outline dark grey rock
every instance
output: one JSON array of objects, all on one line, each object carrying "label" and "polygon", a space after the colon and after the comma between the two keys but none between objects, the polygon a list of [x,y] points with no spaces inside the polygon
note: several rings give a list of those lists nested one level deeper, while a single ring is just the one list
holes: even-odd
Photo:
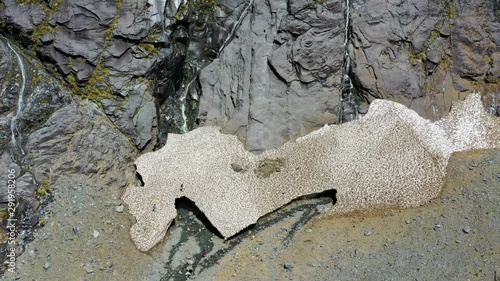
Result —
[{"label": "dark grey rock", "polygon": [[478,24],[477,19],[459,19],[456,23],[456,31],[454,34],[458,42],[452,46],[452,50],[455,64],[454,65],[454,70],[462,77],[478,78],[484,76],[488,70],[490,59],[488,55],[491,54],[491,49],[489,48],[490,40],[487,32],[479,26],[475,26]]},{"label": "dark grey rock", "polygon": [[240,172],[244,170],[242,166],[236,163],[231,163],[231,168],[236,172]]},{"label": "dark grey rock", "polygon": [[97,106],[89,102],[79,103],[75,102],[60,109],[53,114],[42,129],[36,131],[28,137],[26,148],[29,152],[28,159],[33,166],[33,171],[36,178],[42,178],[47,171],[51,171],[54,178],[63,173],[78,173],[89,176],[99,176],[104,183],[122,186],[127,182],[127,172],[131,177],[133,174],[131,164],[135,151],[131,143],[113,127],[104,115],[98,111]]},{"label": "dark grey rock", "polygon": [[40,25],[43,21],[47,15],[40,5],[38,4],[32,4],[30,8],[30,12],[31,20],[34,25]]},{"label": "dark grey rock", "polygon": [[487,76],[487,80],[494,83],[495,82],[497,82],[500,77],[500,52],[494,52],[491,57],[492,61],[491,62],[491,66],[488,71]]},{"label": "dark grey rock", "polygon": [[145,85],[138,84],[137,86],[129,88],[126,94],[127,98],[125,102],[121,102],[118,100],[103,100],[102,104],[104,111],[123,133],[132,138],[137,148],[142,149],[153,139],[153,127],[156,127],[157,123],[156,116],[156,106],[152,96],[143,92],[147,90]]},{"label": "dark grey rock", "polygon": [[219,57],[200,72],[201,95],[198,118],[201,125],[215,125],[223,127],[223,132],[235,134],[244,142],[247,149],[257,151],[278,147],[286,141],[303,135],[328,123],[336,122],[335,108],[338,103],[338,87],[343,57],[343,10],[332,4],[331,10],[297,1],[289,3],[288,7],[280,2],[269,2],[258,0],[254,2],[254,8],[242,22],[235,36]]},{"label": "dark grey rock", "polygon": [[166,0],[157,1],[151,0],[142,0],[138,1],[124,1],[120,10],[118,22],[113,32],[116,36],[126,38],[130,40],[140,40],[150,34],[152,29],[155,28],[159,30],[163,25],[164,18],[163,14],[166,4]]},{"label": "dark grey rock", "polygon": [[142,76],[146,74],[151,71],[153,66],[156,62],[157,58],[149,56],[145,56],[139,57],[135,56],[131,49],[129,49],[118,58],[112,57],[106,58],[103,62],[104,67],[108,67],[118,71],[124,74],[124,73],[137,76]]},{"label": "dark grey rock", "polygon": [[133,44],[120,40],[112,40],[108,45],[106,49],[106,51],[114,57],[117,58],[121,57]]},{"label": "dark grey rock", "polygon": [[72,63],[72,69],[75,74],[76,72],[76,80],[81,83],[85,81],[88,81],[91,76],[92,72],[95,68],[89,64],[85,62],[84,62],[77,61]]},{"label": "dark grey rock", "polygon": [[286,42],[275,50],[272,53],[269,60],[270,67],[275,71],[276,75],[288,83],[294,80],[298,80],[297,74],[294,66],[292,60],[293,56],[291,51],[292,43],[290,42]]},{"label": "dark grey rock", "polygon": [[292,15],[285,15],[281,23],[280,29],[289,32],[289,33],[299,35],[304,33],[311,28],[311,26],[305,22],[298,19]]},{"label": "dark grey rock", "polygon": [[18,5],[15,0],[7,0],[2,2],[5,6],[5,14],[6,20],[15,24],[24,29],[31,30],[33,26],[30,15],[31,5]]},{"label": "dark grey rock", "polygon": [[74,31],[64,26],[60,26],[57,30],[55,34],[54,47],[58,50],[73,57],[82,57],[95,64],[104,45],[104,35],[103,30],[98,31],[94,30],[90,30]]},{"label": "dark grey rock", "polygon": [[[315,80],[324,79],[332,72],[337,72],[341,69],[343,62],[343,57],[344,51],[341,47],[344,41],[341,28],[327,29],[321,29],[312,28],[296,40],[293,45],[292,51],[293,55],[293,59],[299,70],[299,76],[302,82],[309,83]],[[337,48],[333,48],[330,46],[338,46]]]},{"label": "dark grey rock", "polygon": [[115,1],[108,1],[85,0],[81,1],[64,1],[58,11],[54,14],[54,18],[58,24],[63,25],[74,32],[97,30],[103,31],[105,27],[110,25],[116,12],[116,6]]}]

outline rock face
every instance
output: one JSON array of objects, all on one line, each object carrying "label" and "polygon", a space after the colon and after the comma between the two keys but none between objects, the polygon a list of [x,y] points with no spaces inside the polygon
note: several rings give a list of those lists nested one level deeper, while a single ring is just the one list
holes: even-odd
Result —
[{"label": "rock face", "polygon": [[[249,150],[259,152],[276,147],[328,124],[339,123],[341,77],[347,74],[353,83],[357,115],[365,114],[370,102],[376,98],[384,98],[404,104],[426,118],[435,121],[447,115],[453,103],[464,98],[467,92],[475,90],[482,93],[488,112],[497,116],[500,105],[500,54],[497,49],[499,29],[498,3],[494,1],[434,1],[344,0],[232,1],[221,0],[157,1],[148,0],[98,1],[24,1],[6,0],[0,6],[1,29],[37,55],[45,64],[50,65],[71,85],[73,91],[100,103],[111,121],[141,150],[150,150],[163,146],[168,132],[181,132],[203,125],[218,125],[227,133],[236,134]],[[348,41],[344,47],[346,29]],[[347,4],[351,7],[346,16]]]},{"label": "rock face", "polygon": [[[130,140],[119,131],[95,103],[87,100],[83,101],[77,96],[71,95],[71,91],[59,81],[55,79],[38,64],[30,61],[28,56],[22,55],[21,48],[2,37],[0,41],[1,62],[0,67],[0,79],[3,89],[1,93],[0,126],[0,168],[5,171],[14,169],[16,177],[16,199],[19,205],[16,216],[22,222],[21,229],[28,229],[38,223],[37,213],[45,201],[45,193],[56,179],[63,174],[78,174],[97,184],[101,184],[116,188],[124,186],[134,180],[135,174],[132,164],[137,152]],[[4,211],[7,200],[7,188],[0,188],[0,211]],[[3,182],[7,182],[8,173],[3,173],[0,178]]]},{"label": "rock face", "polygon": [[223,128],[223,132],[237,135],[245,144],[245,148],[254,151],[259,151],[280,146],[285,141],[303,135],[328,123],[336,122],[335,108],[338,103],[338,89],[343,61],[344,19],[342,1],[329,1],[325,4],[316,4],[311,1],[268,2],[260,0],[254,0],[252,10],[243,20],[232,41],[223,50],[217,59],[201,71],[200,76],[202,95],[199,107],[199,119],[201,125],[216,125]]},{"label": "rock face", "polygon": [[[138,149],[142,149],[150,142],[154,143],[153,138],[157,124],[156,120],[156,110],[152,110],[147,114],[139,109],[130,113],[130,109],[144,108],[151,109],[153,86],[150,76],[157,61],[161,59],[160,52],[156,50],[156,45],[165,43],[161,34],[164,22],[163,11],[166,4],[162,1],[96,1],[92,0],[82,1],[48,1],[3,1],[0,11],[6,31],[14,36],[48,65],[52,65],[72,87],[72,91],[92,100],[98,101],[109,99],[103,103],[104,110],[123,133],[133,139]],[[151,92],[143,99],[137,97],[136,91],[140,88],[141,96],[145,92]],[[130,99],[126,98],[129,94],[135,96]]]},{"label": "rock face", "polygon": [[[142,155],[135,163],[145,185],[129,187],[122,198],[128,205],[137,222],[131,229],[131,235],[139,250],[147,251],[163,238],[170,224],[176,215],[175,200],[182,197],[192,200],[225,238],[230,237],[257,221],[262,216],[301,196],[335,190],[337,201],[333,208],[338,212],[363,211],[387,207],[404,208],[424,204],[440,193],[445,175],[447,162],[452,152],[474,149],[500,147],[500,124],[498,119],[490,116],[485,112],[478,94],[474,94],[458,105],[448,117],[435,124],[420,117],[413,111],[400,104],[381,100],[375,101],[366,116],[360,120],[341,125],[327,126],[296,141],[287,143],[278,149],[267,151],[258,156],[249,153],[235,137],[221,134],[220,129],[213,127],[203,127],[183,135],[170,135],[166,146],[159,151]],[[235,171],[235,165],[243,168]]]},{"label": "rock face", "polygon": [[462,1],[388,1],[384,0],[370,1],[354,0],[351,9],[352,30],[350,51],[352,64],[352,77],[360,94],[368,100],[375,98],[384,98],[399,102],[418,112],[422,116],[432,120],[436,120],[446,115],[454,102],[464,97],[466,91],[479,90],[486,96],[493,95],[496,101],[488,100],[486,104],[491,113],[498,114],[493,108],[498,107],[498,83],[493,81],[498,75],[496,64],[499,27],[499,20],[495,13],[498,8],[489,1],[466,2]]},{"label": "rock face", "polygon": [[[345,1],[326,1],[320,5],[317,1],[288,1],[288,5],[255,0],[255,8],[245,19],[233,40],[213,63],[204,69],[199,76],[202,89],[199,118],[201,124],[221,126],[226,133],[236,134],[249,150],[259,151],[280,146],[285,141],[301,136],[325,124],[337,122],[341,72],[344,61],[343,48],[345,22],[344,15]],[[389,99],[403,104],[416,111],[422,116],[434,121],[447,115],[453,103],[463,98],[467,91],[477,90],[483,93],[488,111],[497,116],[499,101],[497,54],[499,19],[494,12],[496,8],[487,1],[474,2],[396,1],[379,0],[375,1],[351,1],[348,45],[350,70],[348,74],[354,85],[353,93],[357,96],[359,114],[364,114],[369,103],[376,98]]]}]

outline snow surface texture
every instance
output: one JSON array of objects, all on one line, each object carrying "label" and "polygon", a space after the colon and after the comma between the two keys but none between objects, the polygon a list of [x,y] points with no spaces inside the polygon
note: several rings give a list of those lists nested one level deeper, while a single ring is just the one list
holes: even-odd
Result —
[{"label": "snow surface texture", "polygon": [[[235,136],[222,134],[217,127],[201,127],[183,135],[170,134],[166,145],[158,151],[142,155],[135,162],[138,172],[142,177],[145,186],[129,186],[122,198],[137,221],[129,232],[139,251],[148,251],[163,238],[170,224],[176,216],[175,200],[184,196],[192,200],[224,237],[230,237],[257,221],[262,216],[282,206],[299,197],[335,189],[337,202],[333,207],[333,212],[367,211],[380,208],[393,207],[405,208],[424,204],[439,194],[442,188],[446,172],[446,166],[451,153],[465,150],[500,147],[500,120],[488,115],[484,110],[478,94],[471,94],[467,99],[457,104],[447,117],[435,123],[422,118],[415,112],[398,103],[378,99],[372,103],[368,113],[361,120],[339,125],[326,126],[308,135],[257,156],[245,150]],[[260,173],[259,167],[267,168],[265,163],[280,163],[267,178]],[[238,172],[233,167],[237,163],[243,170]]]}]

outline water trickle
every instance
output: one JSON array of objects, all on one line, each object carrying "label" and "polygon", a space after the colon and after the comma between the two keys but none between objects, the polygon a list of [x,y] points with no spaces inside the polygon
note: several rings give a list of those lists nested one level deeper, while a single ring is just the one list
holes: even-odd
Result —
[{"label": "water trickle", "polygon": [[434,122],[440,119],[439,116],[439,109],[438,104],[436,100],[436,95],[433,91],[430,96],[430,100],[431,116],[431,121]]},{"label": "water trickle", "polygon": [[21,73],[21,84],[18,93],[18,97],[16,113],[11,121],[11,140],[13,149],[17,148],[22,155],[26,155],[21,144],[16,140],[19,138],[20,132],[17,122],[18,117],[21,115],[23,108],[24,100],[23,102],[24,97],[26,82],[26,72],[23,60],[20,54],[16,51],[14,47],[11,46],[10,42],[7,41],[7,44],[10,50],[16,55],[17,63]]},{"label": "water trickle", "polygon": [[341,92],[340,107],[338,123],[355,120],[359,118],[358,113],[358,105],[355,100],[353,92],[353,86],[352,81],[350,77],[350,61],[348,45],[350,36],[350,0],[346,0],[345,14],[345,18],[344,49],[344,59],[341,82]]},{"label": "water trickle", "polygon": [[223,50],[230,42],[234,36],[238,27],[240,26],[243,20],[248,13],[253,4],[254,0],[250,0],[245,8],[238,18],[238,19],[233,25],[230,32],[227,36],[220,48],[219,47],[218,55],[220,55]]},{"label": "water trickle", "polygon": [[188,118],[186,113],[186,109],[187,101],[186,99],[192,84],[196,79],[194,78],[186,85],[184,87],[181,97],[179,98],[180,106],[181,113],[182,123],[179,129],[180,129],[181,133],[185,133],[189,131],[188,124]]}]

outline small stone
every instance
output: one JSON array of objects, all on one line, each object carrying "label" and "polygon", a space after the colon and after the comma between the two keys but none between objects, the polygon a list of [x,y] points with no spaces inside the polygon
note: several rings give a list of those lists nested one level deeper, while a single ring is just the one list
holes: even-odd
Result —
[{"label": "small stone", "polygon": [[407,224],[411,224],[411,220],[405,220],[406,225]]},{"label": "small stone", "polygon": [[292,269],[293,268],[293,264],[291,263],[284,263],[284,265],[283,265],[285,269]]},{"label": "small stone", "polygon": [[465,227],[464,229],[463,227],[463,232],[467,234],[469,234],[471,230],[469,227]]},{"label": "small stone", "polygon": [[372,232],[371,231],[368,231],[364,232],[364,235],[367,236],[371,236],[372,234]]},{"label": "small stone", "polygon": [[434,226],[434,230],[436,230],[436,231],[441,229],[442,225],[441,227],[441,224],[437,224]]},{"label": "small stone", "polygon": [[115,211],[119,213],[123,213],[124,209],[124,206],[122,205],[117,206],[115,207]]},{"label": "small stone", "polygon": [[194,261],[190,259],[188,259],[187,262],[189,265],[193,265],[194,263]]},{"label": "small stone", "polygon": [[78,237],[80,236],[80,231],[79,227],[73,227],[73,229],[72,229],[74,234]]},{"label": "small stone", "polygon": [[34,250],[30,250],[29,252],[29,256],[30,258],[34,258],[36,254]]},{"label": "small stone", "polygon": [[50,266],[50,265],[49,261],[46,261],[43,266],[43,267],[46,271]]},{"label": "small stone", "polygon": [[92,264],[91,263],[87,263],[85,266],[85,271],[89,274],[93,273],[94,272],[94,268]]},{"label": "small stone", "polygon": [[100,232],[97,230],[93,230],[93,234],[94,238],[98,238],[100,236]]},{"label": "small stone", "polygon": [[240,172],[243,171],[243,167],[242,169],[241,165],[235,163],[231,163],[231,165],[232,169],[236,172]]}]

